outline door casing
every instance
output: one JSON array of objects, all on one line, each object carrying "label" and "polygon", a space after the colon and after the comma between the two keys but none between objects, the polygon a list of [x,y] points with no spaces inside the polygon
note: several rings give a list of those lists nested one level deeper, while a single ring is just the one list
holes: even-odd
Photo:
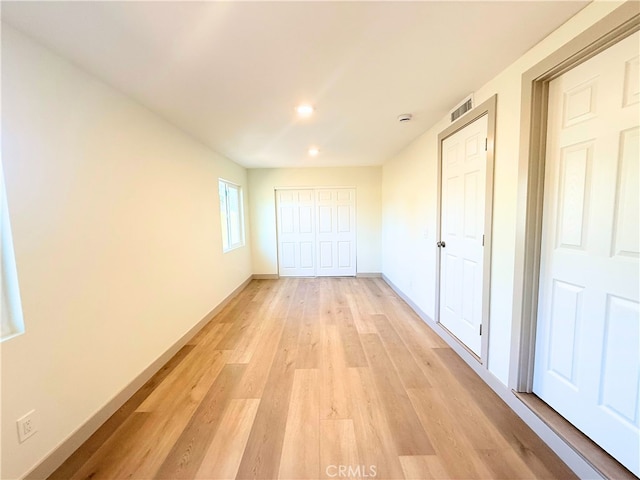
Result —
[{"label": "door casing", "polygon": [[450,125],[438,135],[437,190],[437,218],[436,237],[437,241],[441,240],[442,208],[442,145],[444,140],[475,121],[482,116],[487,115],[487,158],[485,188],[485,203],[483,268],[482,311],[482,328],[481,353],[480,358],[469,349],[440,324],[440,288],[441,270],[440,266],[442,251],[434,242],[433,248],[437,248],[435,294],[435,316],[434,320],[439,327],[450,335],[486,368],[487,363],[489,340],[490,289],[491,269],[493,194],[494,168],[494,150],[496,130],[496,120],[497,94],[493,96]]}]

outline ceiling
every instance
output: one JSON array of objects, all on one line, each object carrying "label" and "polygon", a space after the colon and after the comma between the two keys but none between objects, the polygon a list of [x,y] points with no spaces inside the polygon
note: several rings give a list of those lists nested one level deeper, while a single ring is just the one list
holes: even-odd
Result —
[{"label": "ceiling", "polygon": [[[489,80],[586,5],[587,1],[346,2],[144,2],[2,2],[2,19],[117,88],[221,154],[246,167],[380,165],[449,112],[462,99]],[[315,106],[315,114],[305,121],[296,117],[294,107],[304,101]],[[396,118],[402,113],[413,113],[413,121],[400,124]],[[313,159],[306,153],[311,144],[320,148],[320,154]]]}]

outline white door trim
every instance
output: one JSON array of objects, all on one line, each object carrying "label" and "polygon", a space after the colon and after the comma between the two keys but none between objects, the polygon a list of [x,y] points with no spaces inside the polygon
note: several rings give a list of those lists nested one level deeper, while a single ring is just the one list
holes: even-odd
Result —
[{"label": "white door trim", "polygon": [[[489,323],[492,235],[493,190],[494,170],[494,149],[496,130],[496,118],[497,94],[490,98],[442,131],[438,136],[437,189],[437,215],[436,238],[438,242],[441,238],[442,190],[442,145],[444,140],[484,115],[488,115],[487,136],[487,157],[485,191],[485,213],[484,226],[485,238],[483,256],[482,326],[481,356],[479,357],[462,345],[487,369],[487,362],[490,328]],[[434,320],[439,327],[450,335],[449,331],[440,324],[440,272],[441,249],[434,243],[432,247],[438,251],[436,261],[435,316]]]},{"label": "white door trim", "polygon": [[522,81],[520,151],[519,160],[517,219],[513,304],[512,342],[508,387],[518,392],[532,393],[540,262],[542,231],[542,211],[544,192],[544,178],[548,84],[563,73],[591,58],[607,48],[640,29],[640,17],[636,2],[632,1],[623,4],[601,20],[523,74]]}]

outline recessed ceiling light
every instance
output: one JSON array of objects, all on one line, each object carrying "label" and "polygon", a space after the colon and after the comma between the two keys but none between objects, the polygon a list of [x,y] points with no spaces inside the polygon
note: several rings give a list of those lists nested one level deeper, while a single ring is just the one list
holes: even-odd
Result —
[{"label": "recessed ceiling light", "polygon": [[316,157],[319,153],[319,149],[316,147],[310,147],[308,151],[309,155]]},{"label": "recessed ceiling light", "polygon": [[299,117],[300,117],[304,118],[309,117],[313,114],[314,110],[314,107],[308,104],[301,104],[296,107],[296,111]]}]

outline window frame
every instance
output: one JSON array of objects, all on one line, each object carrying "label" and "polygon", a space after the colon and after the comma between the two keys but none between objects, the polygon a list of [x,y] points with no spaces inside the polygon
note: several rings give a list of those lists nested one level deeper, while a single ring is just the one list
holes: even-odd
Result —
[{"label": "window frame", "polygon": [[[243,190],[242,186],[233,182],[220,178],[218,180],[220,207],[220,212],[222,243],[223,254],[245,246],[244,203],[243,200]],[[235,191],[236,200],[231,198],[231,191]],[[235,226],[237,230],[233,230]],[[235,237],[237,240],[233,241]]]},{"label": "window frame", "polygon": [[0,323],[0,343],[20,335],[25,332],[21,299],[10,223],[3,169],[0,163],[0,247],[1,251],[0,260],[0,292],[2,304]]}]

